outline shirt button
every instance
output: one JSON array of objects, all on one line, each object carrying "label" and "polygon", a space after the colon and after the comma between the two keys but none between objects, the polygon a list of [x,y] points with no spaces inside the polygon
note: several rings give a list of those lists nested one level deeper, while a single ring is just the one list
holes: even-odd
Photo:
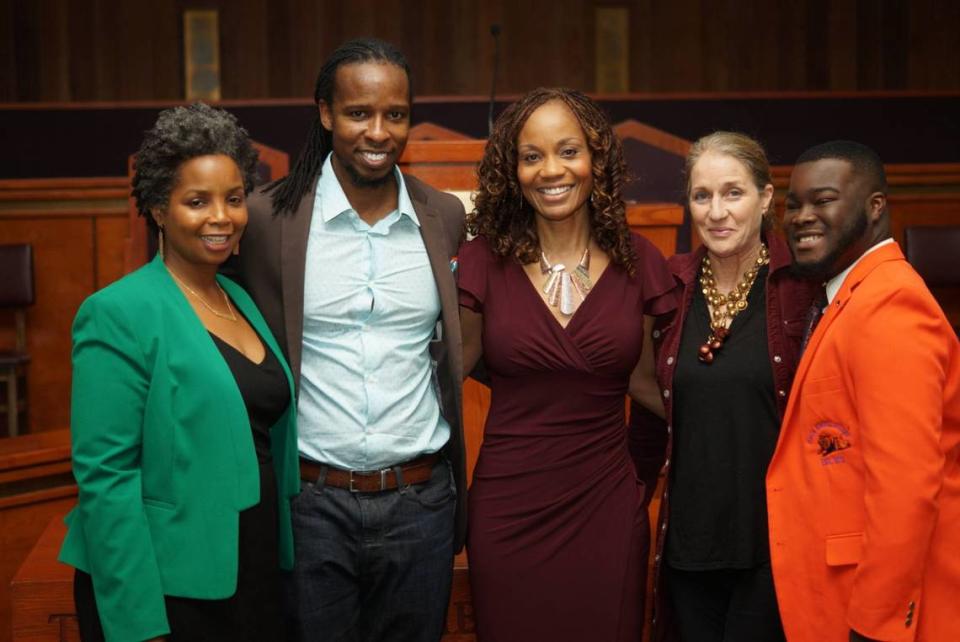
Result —
[{"label": "shirt button", "polygon": [[666,361],[667,365],[672,365],[674,362],[674,358],[673,356],[669,356]]},{"label": "shirt button", "polygon": [[667,432],[669,436],[672,432],[672,426],[670,425],[667,426]]},{"label": "shirt button", "polygon": [[780,390],[779,389],[778,394],[780,397],[784,397],[786,396],[786,392],[784,390]]},{"label": "shirt button", "polygon": [[665,389],[662,394],[664,398],[669,398],[670,396],[670,391],[669,389]]},{"label": "shirt button", "polygon": [[652,331],[652,336],[654,339],[658,339],[661,335],[661,331],[656,329]]},{"label": "shirt button", "polygon": [[773,358],[774,362],[777,363],[781,363],[782,361],[782,359],[780,355],[775,355]]}]

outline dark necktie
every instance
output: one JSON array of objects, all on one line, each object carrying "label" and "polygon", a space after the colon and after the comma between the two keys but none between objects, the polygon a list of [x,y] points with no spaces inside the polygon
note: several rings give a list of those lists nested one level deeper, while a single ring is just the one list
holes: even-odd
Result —
[{"label": "dark necktie", "polygon": [[807,315],[807,322],[801,345],[800,354],[802,355],[817,325],[822,317],[824,309],[829,305],[825,295],[812,304]]}]

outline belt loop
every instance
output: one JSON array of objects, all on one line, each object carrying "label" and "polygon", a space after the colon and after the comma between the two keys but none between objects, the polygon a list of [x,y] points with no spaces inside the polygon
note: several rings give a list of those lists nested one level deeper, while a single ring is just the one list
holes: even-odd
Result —
[{"label": "belt loop", "polygon": [[328,466],[325,464],[320,464],[319,469],[320,471],[316,480],[314,483],[314,492],[321,492],[325,486],[325,482],[328,470]]},{"label": "belt loop", "polygon": [[406,493],[407,489],[406,485],[404,484],[402,466],[398,464],[392,468],[396,479],[397,490],[402,494]]}]

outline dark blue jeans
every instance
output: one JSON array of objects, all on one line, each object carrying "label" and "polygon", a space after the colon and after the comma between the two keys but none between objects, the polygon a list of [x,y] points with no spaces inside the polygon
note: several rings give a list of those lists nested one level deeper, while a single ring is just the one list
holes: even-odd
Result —
[{"label": "dark blue jeans", "polygon": [[452,580],[453,538],[456,491],[449,464],[442,458],[434,467],[430,481],[415,486],[402,485],[396,490],[371,493],[356,493],[324,484],[325,471],[315,483],[302,483],[300,495],[293,500],[292,515],[295,540],[295,565],[288,582],[289,609],[294,637],[302,642],[362,642],[409,641],[436,642],[443,634]]}]

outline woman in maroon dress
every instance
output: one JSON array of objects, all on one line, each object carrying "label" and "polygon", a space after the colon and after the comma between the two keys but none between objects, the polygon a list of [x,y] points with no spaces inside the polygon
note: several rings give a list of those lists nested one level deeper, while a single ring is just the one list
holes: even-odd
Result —
[{"label": "woman in maroon dress", "polygon": [[657,248],[629,231],[620,191],[625,172],[621,146],[598,106],[581,93],[564,89],[538,89],[525,96],[499,117],[479,168],[480,187],[468,229],[477,236],[460,248],[459,281],[466,373],[483,357],[493,396],[470,493],[468,547],[472,591],[479,638],[484,642],[511,640],[637,641],[641,638],[649,531],[643,483],[637,479],[625,442],[625,394],[662,414],[649,340],[654,317],[674,310],[674,283]]}]

